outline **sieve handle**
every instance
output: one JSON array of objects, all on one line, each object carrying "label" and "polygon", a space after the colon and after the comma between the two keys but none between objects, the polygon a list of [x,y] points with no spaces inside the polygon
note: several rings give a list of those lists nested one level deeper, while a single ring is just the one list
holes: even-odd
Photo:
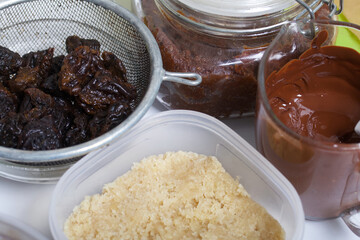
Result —
[{"label": "sieve handle", "polygon": [[171,72],[165,71],[165,73],[163,77],[163,81],[167,81],[174,82],[182,84],[191,86],[195,86],[199,85],[202,81],[202,77],[199,74],[195,73],[181,73]]}]

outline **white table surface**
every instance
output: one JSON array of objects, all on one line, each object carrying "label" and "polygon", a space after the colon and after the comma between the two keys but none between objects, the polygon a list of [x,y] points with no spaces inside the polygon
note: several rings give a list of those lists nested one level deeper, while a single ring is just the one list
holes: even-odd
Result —
[{"label": "white table surface", "polygon": [[[52,239],[48,221],[48,210],[50,203],[52,193],[56,184],[46,184],[42,185],[17,182],[0,177],[0,212],[14,217],[34,228],[41,232],[50,239]],[[358,240],[359,238],[348,229],[341,219],[333,219],[324,221],[306,221],[304,235],[304,240]],[[254,118],[245,118],[243,119],[237,119],[225,120],[224,122],[251,144],[255,147],[254,134]],[[156,101],[145,116],[146,117],[164,110]],[[113,0],[128,9],[131,10],[130,0]]]}]

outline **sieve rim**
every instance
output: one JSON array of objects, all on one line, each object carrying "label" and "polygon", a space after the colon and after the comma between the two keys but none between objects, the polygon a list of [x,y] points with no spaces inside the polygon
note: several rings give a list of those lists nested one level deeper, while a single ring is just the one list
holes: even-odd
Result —
[{"label": "sieve rim", "polygon": [[[144,42],[150,58],[150,72],[149,85],[143,98],[131,114],[130,116],[117,126],[108,132],[98,137],[83,143],[69,147],[51,150],[42,150],[38,151],[24,150],[0,146],[0,160],[11,161],[17,163],[46,163],[74,158],[83,156],[92,151],[108,145],[135,125],[145,114],[153,103],[159,90],[161,84],[165,73],[163,66],[160,50],[155,39],[150,31],[141,20],[125,8],[109,0],[80,0],[85,2],[89,2],[104,8],[105,9],[113,12],[130,23],[141,37]],[[0,11],[6,8],[19,4],[27,2],[37,1],[39,0],[6,0],[0,2]]]}]

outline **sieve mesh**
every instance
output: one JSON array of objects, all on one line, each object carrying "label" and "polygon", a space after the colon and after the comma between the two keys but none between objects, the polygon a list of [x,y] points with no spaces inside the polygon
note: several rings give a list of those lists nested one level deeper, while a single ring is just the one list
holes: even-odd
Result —
[{"label": "sieve mesh", "polygon": [[[51,47],[55,48],[54,56],[61,55],[66,55],[65,41],[68,36],[73,35],[88,39],[97,39],[101,45],[101,51],[110,51],[121,59],[126,68],[129,82],[137,88],[138,97],[133,104],[134,109],[141,103],[148,90],[152,90],[149,86],[154,73],[151,59],[154,59],[153,52],[149,52],[145,41],[134,25],[132,18],[128,13],[126,19],[108,8],[115,5],[105,5],[110,1],[91,0],[87,1],[73,0],[34,0],[30,1],[16,0],[4,8],[0,8],[0,45],[8,48],[22,55],[31,51],[43,50]],[[13,161],[7,158],[0,158],[5,163],[0,165],[0,175],[17,180],[29,182],[45,181],[50,182],[59,178],[66,169],[64,167],[78,160],[79,155],[65,159],[40,161]],[[138,120],[138,116],[129,116],[134,119]]]},{"label": "sieve mesh", "polygon": [[66,38],[71,35],[77,35],[82,38],[97,39],[101,44],[101,51],[108,51],[112,52],[122,60],[127,70],[127,75],[129,80],[138,90],[139,97],[135,102],[135,106],[140,102],[146,91],[150,80],[150,58],[145,43],[131,23],[109,10],[90,2],[75,0],[37,0],[15,5],[0,11],[0,45],[8,48],[22,55],[31,51],[37,51],[46,49],[51,47],[55,48],[54,55],[66,55],[65,42]]}]

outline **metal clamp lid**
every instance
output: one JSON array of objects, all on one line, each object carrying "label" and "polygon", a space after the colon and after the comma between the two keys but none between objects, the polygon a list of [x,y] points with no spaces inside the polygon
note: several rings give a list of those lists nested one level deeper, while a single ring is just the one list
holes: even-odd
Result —
[{"label": "metal clamp lid", "polygon": [[321,0],[329,6],[330,12],[329,16],[338,15],[342,12],[343,8],[343,0],[340,0],[339,3],[339,9],[337,9],[337,7],[335,3],[334,4],[334,0],[328,0],[330,1],[325,0]]},{"label": "metal clamp lid", "polygon": [[[335,15],[339,15],[342,12],[343,8],[343,0],[340,0],[339,3],[339,10],[333,0],[321,0],[321,2],[328,5],[330,12],[328,16],[331,18],[331,17]],[[302,5],[309,14],[311,20],[315,20],[315,12],[323,5],[321,4],[319,7],[315,9],[315,11],[307,4],[302,0],[295,0],[301,5]],[[311,22],[309,31],[304,31],[304,35],[310,38],[314,38],[316,30],[315,27]]]},{"label": "metal clamp lid", "polygon": [[[339,3],[339,10],[333,0],[321,0],[321,2],[328,5],[330,11],[329,16],[330,17],[332,17],[334,15],[338,15],[342,12],[343,8],[343,0],[340,0]],[[315,19],[315,11],[319,10],[318,9],[318,8],[314,10],[307,4],[302,0],[296,0],[299,4],[303,6],[308,12],[310,16],[310,19]]]}]

